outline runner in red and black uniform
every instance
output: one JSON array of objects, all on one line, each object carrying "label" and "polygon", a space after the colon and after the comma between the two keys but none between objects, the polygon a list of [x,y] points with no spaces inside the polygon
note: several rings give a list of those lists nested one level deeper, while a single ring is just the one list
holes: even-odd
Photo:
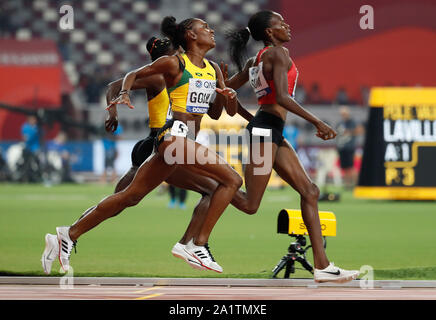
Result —
[{"label": "runner in red and black uniform", "polygon": [[[284,138],[282,134],[288,111],[293,113],[312,123],[317,130],[316,136],[324,140],[334,139],[337,133],[326,124],[298,104],[293,98],[298,75],[297,69],[284,45],[291,37],[289,26],[280,14],[272,11],[262,11],[253,15],[249,20],[248,27],[230,34],[230,56],[241,71],[225,82],[227,86],[236,90],[249,81],[258,99],[259,110],[247,125],[251,140],[250,155],[251,162],[245,168],[246,201],[240,209],[253,214],[257,211],[266,188],[273,168],[280,176],[284,180],[300,194],[301,200],[301,209],[304,222],[308,229],[314,257],[314,280],[320,282],[329,281],[342,282],[354,279],[358,276],[359,271],[347,271],[334,266],[327,258],[323,244],[318,208],[319,189],[311,180],[305,171],[292,147]],[[250,35],[256,40],[264,42],[264,47],[255,57],[248,59],[244,66],[244,54]],[[255,161],[255,155],[263,155],[263,162]]]}]

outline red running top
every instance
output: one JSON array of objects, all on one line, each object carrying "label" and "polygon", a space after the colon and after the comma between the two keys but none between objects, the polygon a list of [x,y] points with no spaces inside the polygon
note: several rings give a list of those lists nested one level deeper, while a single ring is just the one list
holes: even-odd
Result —
[{"label": "red running top", "polygon": [[[266,80],[270,90],[264,91],[268,93],[258,98],[258,105],[267,104],[277,104],[276,97],[276,92],[273,80]],[[298,76],[298,71],[296,67],[294,61],[291,67],[287,73],[288,83],[288,91],[291,96],[294,97]],[[271,47],[268,46],[259,51],[256,57],[256,65],[259,65],[261,58],[262,54]]]}]

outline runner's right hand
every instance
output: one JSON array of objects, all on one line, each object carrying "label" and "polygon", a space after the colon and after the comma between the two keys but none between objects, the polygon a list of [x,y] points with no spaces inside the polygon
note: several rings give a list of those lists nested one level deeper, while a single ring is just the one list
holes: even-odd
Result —
[{"label": "runner's right hand", "polygon": [[228,64],[224,64],[224,62],[222,62],[220,63],[220,67],[223,77],[224,81],[227,87],[228,75]]},{"label": "runner's right hand", "polygon": [[329,140],[335,138],[337,134],[335,130],[334,130],[328,125],[322,121],[318,121],[320,122],[316,124],[316,127],[317,131],[316,136],[324,140]]}]

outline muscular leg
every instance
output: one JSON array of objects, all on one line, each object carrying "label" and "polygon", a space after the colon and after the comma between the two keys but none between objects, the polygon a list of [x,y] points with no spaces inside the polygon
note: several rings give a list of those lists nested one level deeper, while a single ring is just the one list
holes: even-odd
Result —
[{"label": "muscular leg", "polygon": [[277,151],[274,168],[281,178],[284,180],[300,194],[301,209],[303,220],[308,230],[313,252],[315,268],[319,269],[323,269],[328,266],[329,262],[324,249],[318,209],[319,188],[311,181],[300,162],[295,152],[286,140],[285,140]]},{"label": "muscular leg", "polygon": [[[200,227],[203,223],[208,211],[211,196],[218,186],[219,184],[213,179],[190,171],[183,166],[178,166],[174,173],[165,181],[177,187],[201,193],[202,197],[194,210],[193,215],[186,231],[179,243],[186,244],[191,238],[196,238],[199,233]],[[232,199],[231,204],[238,208],[240,203],[245,203],[245,193],[239,189],[234,195]]]},{"label": "muscular leg", "polygon": [[[195,245],[203,245],[207,243],[212,230],[219,218],[231,201],[235,193],[242,184],[242,179],[219,155],[202,145],[191,140],[185,139],[185,155],[191,154],[195,153],[197,161],[193,164],[184,164],[180,166],[185,168],[194,173],[209,177],[216,181],[218,185],[211,195],[208,209],[204,221],[199,230],[198,234],[194,239]],[[202,162],[197,160],[198,155],[202,155]],[[185,163],[188,163],[187,158],[185,158]]]},{"label": "muscular leg", "polygon": [[151,158],[142,164],[138,170],[134,178],[128,187],[119,192],[104,198],[97,206],[92,209],[87,209],[90,211],[70,227],[69,234],[71,240],[75,241],[83,234],[96,226],[103,221],[118,214],[127,207],[136,205],[142,198],[155,188],[173,172],[177,166],[166,164],[160,155],[156,154]]},{"label": "muscular leg", "polygon": [[[232,204],[238,209],[248,214],[255,214],[258,209],[271,175],[272,169],[272,164],[275,160],[275,156],[278,149],[276,144],[269,142],[259,143],[251,145],[251,153],[256,152],[266,159],[265,162],[257,164],[252,161],[246,165],[244,173],[246,193],[240,192],[235,195]],[[264,154],[265,150],[271,150],[271,158],[265,158]],[[261,170],[263,174],[258,174],[257,172],[261,168],[265,168]]]},{"label": "muscular leg", "polygon": [[211,178],[194,173],[190,170],[184,166],[178,166],[176,170],[165,180],[167,183],[176,187],[185,189],[197,192],[201,194],[206,194],[211,195],[218,185],[216,181]]},{"label": "muscular leg", "polygon": [[[89,210],[88,214],[80,219],[70,227],[69,233],[71,240],[75,241],[82,234],[93,228],[103,221],[119,213],[127,207],[136,205],[142,198],[172,174],[178,165],[170,165],[166,164],[162,156],[155,154],[151,159],[140,166],[132,182],[123,190],[104,199],[94,208]],[[212,195],[205,222],[202,227],[196,240],[196,244],[203,245],[207,242],[208,238],[213,227],[239,187],[242,183],[240,177],[226,164],[214,164],[210,165],[209,163],[218,163],[218,155],[208,150],[200,150],[208,158],[207,165],[197,163],[190,165],[182,165],[190,170],[211,177],[220,183]],[[204,148],[204,147],[190,140],[184,139],[183,141],[186,155],[190,152],[197,152],[197,148]],[[160,149],[165,147],[162,145],[168,145],[168,142],[163,142]]]},{"label": "muscular leg", "polygon": [[183,244],[187,244],[188,241],[193,238],[196,238],[200,231],[201,227],[203,224],[207,215],[207,211],[209,207],[210,203],[210,195],[203,195],[194,210],[191,220],[185,233],[179,242],[179,243]]},{"label": "muscular leg", "polygon": [[114,193],[116,193],[124,189],[130,184],[134,177],[139,167],[131,165],[133,166],[121,177],[116,186],[115,189]]},{"label": "muscular leg", "polygon": [[[114,193],[116,193],[126,188],[130,183],[133,179],[138,169],[138,167],[134,166],[132,166],[120,179],[116,185]],[[93,206],[88,209],[80,216],[78,220],[82,219],[84,217],[92,211],[97,206]]]},{"label": "muscular leg", "polygon": [[[256,213],[259,206],[265,190],[270,178],[271,170],[267,174],[261,175],[254,175],[255,170],[264,166],[264,163],[257,164],[251,163],[246,166],[245,173],[246,192],[238,189],[231,200],[231,204],[237,209],[250,215]],[[191,172],[184,166],[179,166],[174,172],[166,181],[167,182],[177,187],[198,192],[204,195],[205,194],[211,195],[218,186],[218,182],[209,177]],[[274,161],[274,156],[278,148],[276,144],[272,144],[269,146],[263,146],[263,144],[257,144],[256,148],[261,148],[256,150],[256,152],[260,152],[260,150],[268,150],[271,146],[272,154],[271,161]]]},{"label": "muscular leg", "polygon": [[[193,191],[202,194],[202,198],[195,209],[189,225],[180,243],[184,244],[191,239],[198,235],[199,226],[201,226],[206,216],[210,201],[210,195],[215,191],[219,184],[214,179],[192,172],[188,169],[182,166],[178,166],[170,176],[164,181],[177,187]],[[136,166],[132,166],[119,181],[115,188],[115,193],[125,189],[132,181],[138,169]],[[239,203],[245,202],[245,198],[244,193],[239,189],[234,196],[231,203],[237,207]],[[78,220],[80,220],[91,212],[95,213],[96,206],[93,206],[85,211]],[[80,228],[80,224],[76,225],[77,221],[72,228],[74,234],[75,230]],[[75,239],[85,232],[82,231],[76,231]],[[111,215],[110,217],[114,217],[122,211],[122,210]],[[107,216],[100,221],[100,222],[108,218]]]}]

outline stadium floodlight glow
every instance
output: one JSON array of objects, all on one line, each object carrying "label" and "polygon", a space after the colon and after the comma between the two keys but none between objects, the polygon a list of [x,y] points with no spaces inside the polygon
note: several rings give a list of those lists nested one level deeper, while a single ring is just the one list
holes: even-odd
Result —
[{"label": "stadium floodlight glow", "polygon": [[[288,253],[284,256],[281,259],[272,271],[273,273],[273,278],[276,278],[278,273],[284,268],[285,268],[284,278],[289,278],[290,274],[295,272],[295,262],[299,262],[306,270],[313,274],[313,268],[306,258],[306,252],[312,245],[306,246],[306,240],[305,236],[308,235],[308,231],[303,221],[301,210],[287,209],[282,209],[278,214],[277,233],[287,234],[292,237],[297,238],[290,245],[288,248]],[[326,236],[336,236],[336,218],[334,213],[329,211],[319,211],[320,221],[322,234],[324,241],[324,248],[326,248]]]}]

